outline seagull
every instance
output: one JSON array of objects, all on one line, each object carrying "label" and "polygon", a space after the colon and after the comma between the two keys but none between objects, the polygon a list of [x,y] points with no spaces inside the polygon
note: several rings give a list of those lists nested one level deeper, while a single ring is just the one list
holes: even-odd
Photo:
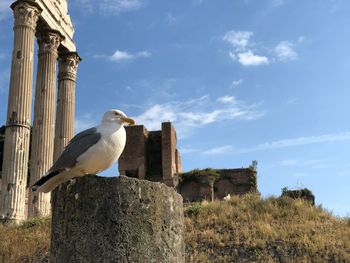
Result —
[{"label": "seagull", "polygon": [[136,121],[126,116],[121,110],[111,109],[105,113],[100,124],[97,126],[83,131],[74,136],[64,150],[57,160],[45,175],[38,180],[32,187],[32,191],[42,192],[46,193],[52,191],[60,184],[70,179],[90,174],[96,174],[109,168],[113,163],[117,161],[125,146],[126,142],[126,133],[124,125],[134,125]]}]

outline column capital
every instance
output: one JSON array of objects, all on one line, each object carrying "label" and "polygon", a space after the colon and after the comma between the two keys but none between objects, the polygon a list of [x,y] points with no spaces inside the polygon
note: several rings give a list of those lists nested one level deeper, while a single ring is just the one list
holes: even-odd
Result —
[{"label": "column capital", "polygon": [[69,52],[67,53],[63,53],[59,55],[59,69],[58,80],[67,79],[73,80],[74,81],[76,80],[78,63],[82,60],[78,54],[77,52]]},{"label": "column capital", "polygon": [[14,27],[21,26],[25,26],[29,27],[34,30],[35,30],[37,22],[39,18],[39,16],[42,11],[41,7],[35,2],[28,0],[19,0],[10,5],[13,10],[15,21]]},{"label": "column capital", "polygon": [[56,30],[46,29],[39,29],[36,35],[39,47],[38,54],[39,56],[46,53],[52,53],[56,55],[57,57],[57,50],[61,42],[64,38],[64,37],[60,32]]}]

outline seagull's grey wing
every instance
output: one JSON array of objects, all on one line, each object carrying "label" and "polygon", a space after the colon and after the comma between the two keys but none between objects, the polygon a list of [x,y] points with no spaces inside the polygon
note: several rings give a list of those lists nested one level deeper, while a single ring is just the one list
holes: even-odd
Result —
[{"label": "seagull's grey wing", "polygon": [[101,134],[96,131],[98,130],[94,127],[86,130],[80,133],[73,137],[60,156],[51,168],[49,172],[52,172],[74,167],[77,161],[77,159],[91,147],[97,143],[101,138]]}]

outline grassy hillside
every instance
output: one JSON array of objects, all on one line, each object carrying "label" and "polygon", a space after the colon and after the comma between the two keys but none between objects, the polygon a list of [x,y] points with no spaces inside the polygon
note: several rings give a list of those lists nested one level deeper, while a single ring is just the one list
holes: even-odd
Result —
[{"label": "grassy hillside", "polygon": [[[350,262],[350,219],[342,219],[336,218],[319,207],[312,207],[309,203],[299,200],[270,198],[263,200],[254,195],[247,195],[242,197],[234,197],[229,201],[196,203],[186,207],[186,232],[185,236],[186,246],[186,262],[318,262]],[[50,222],[47,218],[43,220],[33,220],[18,227],[10,227],[0,226],[0,262],[47,262],[49,247]]]},{"label": "grassy hillside", "polygon": [[192,204],[186,208],[186,262],[318,262],[350,262],[350,219],[337,219],[319,207],[314,207],[302,200],[293,200],[289,198],[270,198],[263,200],[253,195],[247,195],[242,197],[235,197],[229,201],[223,202]]}]

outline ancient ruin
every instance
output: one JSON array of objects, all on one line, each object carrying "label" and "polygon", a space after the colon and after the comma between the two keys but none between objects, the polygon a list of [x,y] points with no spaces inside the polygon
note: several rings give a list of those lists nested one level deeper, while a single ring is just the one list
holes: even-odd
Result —
[{"label": "ancient ruin", "polygon": [[[6,221],[19,221],[25,219],[25,195],[27,182],[28,160],[29,156],[30,122],[32,107],[32,90],[34,59],[34,44],[36,36],[38,43],[38,58],[36,84],[31,156],[31,183],[33,183],[43,175],[53,163],[54,151],[56,156],[61,152],[64,146],[73,136],[74,114],[74,99],[77,65],[80,61],[73,39],[73,27],[68,12],[66,0],[18,0],[11,5],[14,16],[14,40],[6,127],[2,173],[2,181],[0,201],[0,219]],[[42,216],[50,213],[50,194],[31,194],[29,198],[29,217]],[[59,60],[58,100],[56,105],[56,67]],[[55,124],[55,106],[56,108],[56,128]]]},{"label": "ancient ruin", "polygon": [[306,201],[313,205],[315,205],[315,197],[311,190],[310,190],[307,188],[300,189],[290,190],[286,187],[282,189],[282,192],[281,197],[288,197],[294,199],[301,199]]},{"label": "ancient ruin", "polygon": [[240,195],[248,193],[258,193],[257,182],[257,171],[251,168],[238,168],[234,169],[209,169],[199,170],[198,174],[195,170],[181,175],[180,182],[177,188],[178,192],[182,195],[184,202],[192,202],[206,200],[213,200],[217,199],[222,200],[227,196],[232,195]]},{"label": "ancient ruin", "polygon": [[228,195],[235,195],[253,192],[258,194],[257,183],[256,161],[249,168],[227,169],[209,169],[194,171],[186,173],[182,173],[181,160],[180,153],[177,147],[176,131],[171,122],[163,122],[161,131],[148,131],[143,125],[139,125],[126,127],[127,135],[127,139],[126,146],[119,160],[119,171],[121,175],[158,182],[162,182],[169,186],[176,188],[178,192],[182,195],[184,202],[189,202],[205,200],[222,199]]},{"label": "ancient ruin", "polygon": [[120,175],[124,175],[141,179],[159,182],[163,182],[169,186],[176,187],[178,183],[179,174],[182,170],[181,163],[181,158],[179,152],[176,148],[177,141],[176,132],[171,122],[163,122],[161,131],[149,131],[142,125],[138,125],[126,127],[127,136],[127,140],[125,148],[119,160],[118,165]]}]

